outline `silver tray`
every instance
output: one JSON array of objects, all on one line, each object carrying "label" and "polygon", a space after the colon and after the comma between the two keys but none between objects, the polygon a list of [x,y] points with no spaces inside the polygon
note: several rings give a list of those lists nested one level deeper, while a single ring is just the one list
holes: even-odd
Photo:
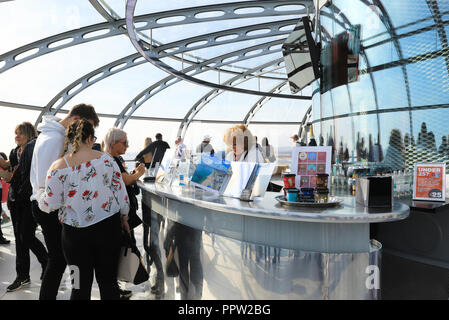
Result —
[{"label": "silver tray", "polygon": [[291,202],[284,200],[284,196],[278,196],[274,198],[281,204],[281,205],[293,207],[305,207],[322,208],[338,206],[339,204],[343,202],[343,200],[335,197],[329,197],[327,203],[303,202]]}]

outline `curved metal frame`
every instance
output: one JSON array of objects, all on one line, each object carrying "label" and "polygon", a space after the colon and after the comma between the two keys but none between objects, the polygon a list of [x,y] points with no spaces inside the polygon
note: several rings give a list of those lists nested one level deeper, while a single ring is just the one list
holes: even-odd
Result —
[{"label": "curved metal frame", "polygon": [[[202,109],[206,105],[212,100],[222,93],[227,90],[221,91],[217,89],[213,89],[207,93],[194,104],[186,114],[178,130],[178,136],[184,137],[187,130],[190,124],[194,118]],[[270,71],[264,71],[264,69],[273,65],[278,64],[278,69],[280,64],[283,62],[283,58],[279,59],[275,60],[256,67],[240,75],[227,80],[224,84],[228,86],[235,86],[240,84],[250,79],[256,77],[251,73],[265,73]]]},{"label": "curved metal frame", "polygon": [[[150,51],[145,50],[142,45],[142,41],[138,37],[134,25],[134,13],[137,0],[127,0],[126,7],[126,22],[128,35],[133,45],[136,49],[148,61],[160,69],[180,79],[200,85],[213,88],[241,93],[256,95],[267,95],[293,99],[304,99],[311,100],[311,97],[300,97],[289,95],[270,94],[265,92],[261,92],[253,90],[247,90],[234,87],[224,86],[207,81],[197,79],[173,68],[160,60],[159,61],[160,56],[155,51],[148,48]],[[200,44],[197,48],[202,48]],[[260,27],[257,29],[265,29]]]},{"label": "curved metal frame", "polygon": [[[438,3],[436,0],[426,0],[427,5],[432,15],[438,31],[438,33],[442,47],[442,49],[446,49],[449,48],[448,40],[447,37],[447,33],[444,27],[442,19],[442,15],[439,8]],[[449,56],[446,56],[445,59],[446,67],[449,74]]]},{"label": "curved metal frame", "polygon": [[[195,75],[206,71],[215,69],[219,67],[227,64],[254,58],[260,56],[274,53],[280,51],[280,49],[276,50],[270,50],[270,48],[278,44],[282,43],[283,40],[277,40],[272,42],[266,43],[251,47],[239,50],[219,56],[190,67],[184,70],[185,73],[191,72]],[[145,102],[153,96],[170,86],[182,80],[170,75],[154,84],[139,93],[136,97],[131,100],[118,116],[115,125],[123,128],[130,116]],[[263,50],[259,54],[249,57],[244,54],[248,52],[254,51],[255,49],[259,49]],[[227,63],[225,61],[233,57],[237,57]],[[213,66],[207,68],[211,63]]]},{"label": "curved metal frame", "polygon": [[[105,1],[101,1],[101,3],[97,0],[89,0],[94,9],[108,21],[116,21],[122,19],[113,9],[109,7]],[[192,55],[187,53],[181,57],[174,56],[170,58],[190,64],[198,63],[198,61],[202,61],[207,60],[201,57]],[[157,45],[162,45],[162,43],[153,38],[148,38],[143,32],[138,32],[139,36],[146,39],[151,44],[155,43]],[[197,62],[191,60],[187,60],[183,56],[188,56],[196,60]],[[230,67],[235,68],[240,68],[245,70],[248,68],[244,68],[237,66],[230,65]],[[218,69],[222,72],[229,72],[229,71],[222,69]]]},{"label": "curved metal frame", "polygon": [[[135,29],[138,31],[186,24],[233,19],[304,14],[304,10],[294,10],[278,11],[274,9],[280,6],[298,5],[298,1],[286,0],[280,1],[270,1],[240,2],[196,7],[155,13],[143,15],[134,18],[135,22],[145,24]],[[126,33],[125,27],[126,19],[121,19],[93,25],[65,32],[30,43],[0,55],[0,63],[5,62],[4,66],[0,67],[0,73],[4,72],[20,64],[43,55],[80,44]],[[252,7],[263,8],[262,12],[239,14],[235,13],[236,9]],[[220,11],[226,12],[221,16],[210,18],[197,18],[196,15],[206,12],[215,12]],[[181,21],[175,21],[164,23],[158,23],[159,20],[179,16],[186,17]],[[28,54],[28,55],[16,61],[16,56]],[[49,47],[53,44],[61,43],[61,44],[54,47]],[[302,0],[311,5],[312,1]],[[68,43],[63,41],[69,39],[73,40]],[[90,34],[94,34],[86,39],[85,36]],[[95,34],[104,31],[104,34]],[[38,52],[31,52],[36,49]]]},{"label": "curved metal frame", "polygon": [[298,132],[298,137],[300,137],[301,138],[304,133],[305,135],[306,130],[307,129],[305,129],[309,122],[309,120],[312,116],[312,104],[307,110],[304,116],[302,121],[300,122],[300,126]]},{"label": "curved metal frame", "polygon": [[[43,115],[47,112],[49,112],[54,109],[53,113],[57,113],[68,101],[85,89],[98,82],[112,75],[147,62],[139,53],[133,54],[117,60],[99,68],[79,78],[67,86],[51,99],[46,108],[39,116],[36,123],[40,122]],[[223,60],[236,55],[244,56],[252,50],[261,50],[266,51],[268,48],[278,44],[281,44],[283,40],[278,40],[237,51],[229,54],[224,58],[221,56],[207,61],[207,65],[214,64],[214,62],[216,66],[212,68],[218,68],[215,62],[219,60],[223,61]],[[195,65],[198,70],[206,65],[205,63],[195,64]],[[186,68],[186,72],[195,69],[195,67]],[[256,57],[261,55],[254,55],[249,58]],[[271,53],[277,52],[273,50]],[[119,116],[123,114],[122,111]]]},{"label": "curved metal frame", "polygon": [[[89,0],[89,1],[97,12],[101,15],[108,21],[120,20],[124,19],[118,14],[107,4],[105,0],[100,0],[101,4],[98,0]],[[174,56],[170,58],[180,61],[185,62],[189,64],[193,64],[201,62],[207,59],[187,53],[180,57]],[[147,37],[144,33],[138,32],[139,35],[151,44],[154,43],[158,45],[162,45],[163,44],[152,37],[152,38]],[[243,66],[229,65],[229,67],[237,69],[247,70],[249,69]],[[237,73],[228,70],[219,68],[218,71],[220,72],[233,73]],[[185,55],[196,60],[197,61],[187,60],[185,59]]]},{"label": "curved metal frame", "polygon": [[[0,63],[4,62],[6,64],[0,68],[1,73],[19,64],[45,54],[82,43],[96,40],[120,34],[125,34],[123,19],[114,21],[114,17],[105,11],[109,15],[110,19],[103,15],[109,22],[86,27],[76,30],[74,30],[41,40],[14,50],[0,56]],[[229,13],[220,9],[227,5],[220,4],[216,5],[176,10],[141,16],[136,18],[143,18],[138,22],[148,22],[145,26],[137,28],[143,30],[150,28],[149,23],[154,23],[153,28],[207,21],[213,21],[231,19],[235,19],[230,17],[224,17]],[[219,17],[200,19],[195,17],[193,18],[200,21],[191,22],[186,20],[191,18],[186,15],[184,21],[171,22],[164,24],[159,24],[155,21],[150,21],[150,16],[166,13],[171,14],[158,19],[173,17],[180,12],[196,12],[196,14],[202,13],[206,11],[198,11],[198,9],[205,8],[209,8],[208,12],[212,12],[211,7],[217,8],[221,7],[215,11],[223,11],[225,16]],[[373,4],[377,5],[382,13],[381,19],[391,36],[400,57],[402,56],[401,49],[396,37],[391,20],[379,0],[373,0]],[[268,10],[275,9],[262,6],[269,2],[274,3],[282,6],[287,5],[298,5],[298,1],[255,1],[250,3],[246,2],[239,3],[246,7],[258,7],[263,9],[263,12],[254,15],[261,16]],[[435,5],[435,1],[426,0],[436,23],[443,47],[444,38],[447,47],[447,39],[445,30],[439,25],[438,18],[434,16],[438,14],[438,7],[431,9]],[[38,49],[37,52],[12,63],[14,64],[9,64],[9,58],[13,59],[17,56],[28,52],[33,49]],[[107,33],[102,35],[96,35],[87,39],[82,37],[86,34],[106,29],[110,29]],[[410,91],[408,84],[406,71],[403,66],[406,88],[409,101],[409,106],[411,106]],[[60,45],[53,48],[47,48],[51,44],[55,44],[60,41],[71,38],[71,42]],[[231,3],[230,7],[234,9],[232,14],[236,15],[234,10],[237,10],[237,3]],[[125,67],[114,69],[114,73],[122,71],[128,67],[128,62]],[[239,15],[235,18],[248,18],[251,14]],[[73,89],[79,85],[74,83],[75,85],[66,88],[67,92]],[[291,15],[293,11],[287,12],[277,12],[277,15],[286,14]],[[122,29],[120,32],[114,33],[110,31],[115,28]],[[373,5],[366,0],[360,0],[368,6]],[[90,0],[91,4],[98,1],[94,0]],[[77,88],[73,93],[80,93]],[[105,27],[109,24],[112,29]],[[446,57],[446,64],[448,64],[448,57]],[[178,58],[171,53],[172,57]],[[74,37],[69,36],[70,32]],[[444,37],[441,36],[443,31]],[[133,116],[129,115],[128,119]],[[42,50],[44,46],[46,50]],[[148,21],[143,20],[148,18]],[[367,65],[369,63],[367,58]],[[186,60],[183,61],[190,63]],[[100,81],[97,77],[96,80]]]},{"label": "curved metal frame", "polygon": [[[271,100],[271,97],[265,96],[261,98],[250,108],[243,121],[244,124],[248,126],[250,123],[255,114],[261,109],[264,104]],[[289,81],[283,81],[270,90],[270,92],[281,92],[283,88],[288,82]]]}]

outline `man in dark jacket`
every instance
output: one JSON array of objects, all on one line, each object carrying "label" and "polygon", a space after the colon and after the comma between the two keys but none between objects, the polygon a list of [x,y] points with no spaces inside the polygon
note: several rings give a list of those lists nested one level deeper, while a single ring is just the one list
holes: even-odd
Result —
[{"label": "man in dark jacket", "polygon": [[156,165],[156,163],[160,163],[162,161],[166,151],[166,149],[169,149],[170,147],[167,142],[163,141],[162,138],[162,134],[158,133],[157,135],[156,133],[156,140],[145,148],[135,157],[135,161],[138,161],[145,164],[145,167],[148,168],[150,167],[150,163],[145,163],[144,159],[143,156],[148,153],[152,153],[153,157],[152,159],[152,163],[151,167],[154,168]]}]

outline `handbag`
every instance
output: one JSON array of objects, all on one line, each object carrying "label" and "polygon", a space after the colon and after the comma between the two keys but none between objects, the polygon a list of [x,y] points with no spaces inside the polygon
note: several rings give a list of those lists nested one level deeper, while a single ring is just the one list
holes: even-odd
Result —
[{"label": "handbag", "polygon": [[130,229],[133,229],[140,225],[142,222],[141,218],[137,215],[138,206],[138,202],[137,197],[136,197],[134,192],[134,188],[127,186],[127,190],[130,204],[130,209],[128,215],[128,222]]},{"label": "handbag", "polygon": [[149,275],[144,265],[138,248],[134,245],[135,246],[124,246],[121,248],[117,278],[119,280],[135,284],[136,285],[143,283],[149,279]]}]

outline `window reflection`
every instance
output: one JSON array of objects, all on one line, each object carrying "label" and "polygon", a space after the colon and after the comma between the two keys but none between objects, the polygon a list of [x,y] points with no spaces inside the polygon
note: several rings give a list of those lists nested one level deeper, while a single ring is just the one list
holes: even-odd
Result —
[{"label": "window reflection", "polygon": [[[314,97],[313,111],[314,131],[324,145],[333,145],[333,161],[348,162],[374,162],[381,163],[393,170],[412,169],[415,162],[440,162],[449,160],[449,127],[446,122],[449,117],[449,51],[444,41],[449,33],[449,1],[436,1],[441,16],[434,17],[425,0],[412,0],[378,1],[381,5],[378,18],[381,26],[373,29],[372,21],[362,19],[366,6],[365,1],[351,1],[335,0],[327,10],[333,12],[333,17],[340,20],[343,15],[354,25],[361,24],[362,37],[361,74],[357,82],[337,87],[321,95],[320,99]],[[326,17],[324,24],[331,36],[335,37],[342,29],[333,27],[330,17]],[[436,23],[440,18],[444,26],[437,27]]]}]

